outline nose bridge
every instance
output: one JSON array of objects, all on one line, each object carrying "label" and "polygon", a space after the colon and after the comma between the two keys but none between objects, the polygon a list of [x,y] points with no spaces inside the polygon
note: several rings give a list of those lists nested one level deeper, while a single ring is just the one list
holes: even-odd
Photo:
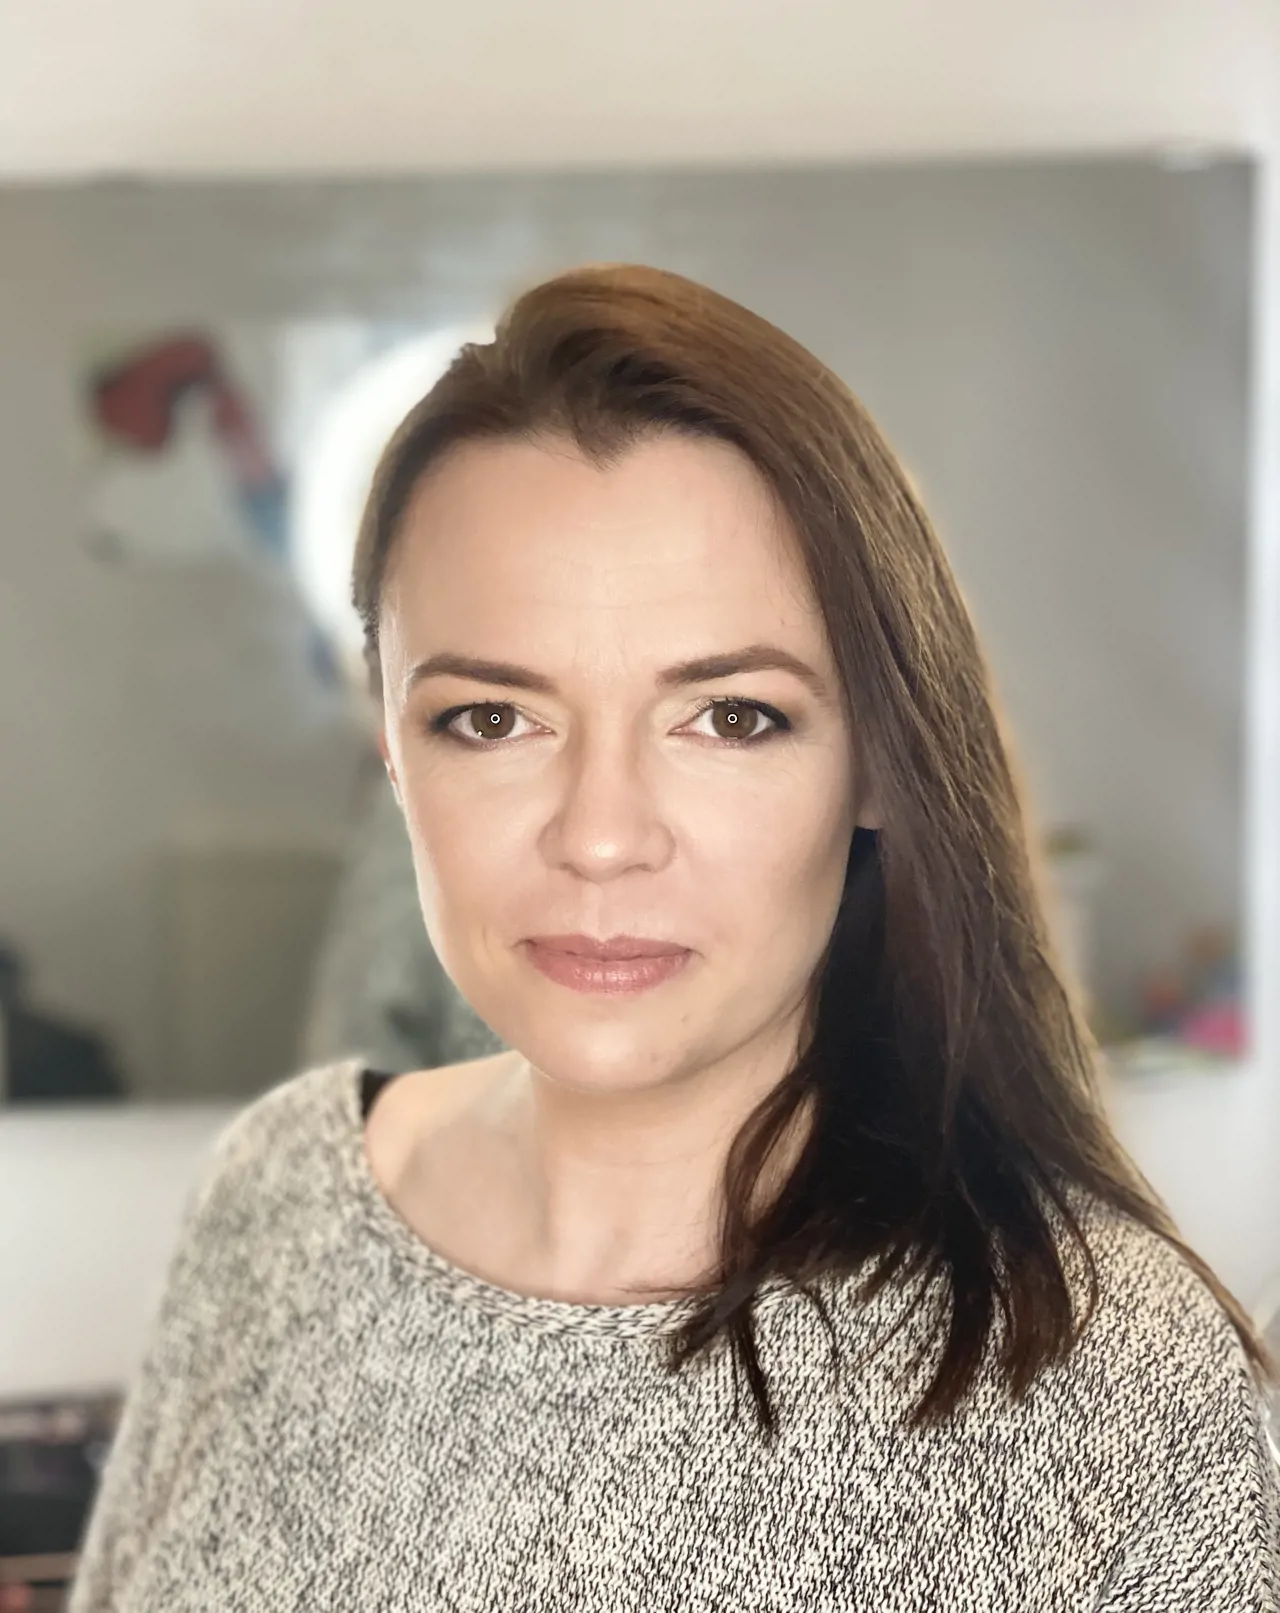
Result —
[{"label": "nose bridge", "polygon": [[661,859],[670,853],[670,836],[662,819],[655,792],[655,768],[644,724],[617,710],[578,727],[563,752],[553,817],[547,827],[553,856],[597,873]]}]

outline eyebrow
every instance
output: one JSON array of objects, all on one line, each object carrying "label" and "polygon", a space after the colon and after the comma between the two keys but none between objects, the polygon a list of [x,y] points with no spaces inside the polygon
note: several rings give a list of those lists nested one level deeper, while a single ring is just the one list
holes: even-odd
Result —
[{"label": "eyebrow", "polygon": [[[821,703],[831,704],[831,695],[826,682],[818,672],[801,659],[778,646],[758,642],[738,650],[692,658],[659,671],[656,681],[660,688],[673,689],[761,670],[785,670],[800,680]],[[429,677],[447,675],[554,696],[560,694],[554,681],[545,675],[513,663],[477,658],[443,650],[416,664],[405,679],[404,696]]]}]

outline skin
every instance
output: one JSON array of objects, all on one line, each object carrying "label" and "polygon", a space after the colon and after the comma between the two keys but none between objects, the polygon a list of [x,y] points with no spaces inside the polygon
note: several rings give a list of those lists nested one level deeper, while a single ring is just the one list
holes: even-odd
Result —
[{"label": "skin", "polygon": [[[392,1205],[426,1243],[464,1268],[513,1291],[579,1302],[620,1303],[664,1297],[713,1269],[720,1171],[733,1132],[794,1056],[807,982],[832,931],[854,826],[879,827],[873,794],[862,779],[823,622],[785,524],[757,470],[732,446],[665,435],[648,439],[602,470],[565,440],[472,442],[454,449],[425,476],[407,512],[384,586],[380,634],[384,692],[380,748],[406,819],[427,933],[454,983],[512,1051],[402,1077],[375,1106],[364,1141],[372,1172]],[[673,980],[630,996],[579,993],[544,976],[520,943],[534,933],[655,935],[693,948],[694,956]],[[673,662],[763,642],[786,648],[820,674],[824,699],[787,670],[757,670],[677,689],[660,689],[655,675]],[[419,661],[443,649],[530,666],[554,680],[557,695],[442,675],[407,684]],[[705,706],[721,695],[765,701],[793,724],[757,745],[734,746],[725,735],[773,731],[773,719],[740,706],[737,730]],[[428,731],[432,716],[472,701],[451,726],[467,738],[501,714],[500,738],[465,743]]]}]

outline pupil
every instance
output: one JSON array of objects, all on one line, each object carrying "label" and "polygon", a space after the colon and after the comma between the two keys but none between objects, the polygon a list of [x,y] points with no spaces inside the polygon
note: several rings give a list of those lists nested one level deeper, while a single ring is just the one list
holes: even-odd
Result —
[{"label": "pupil", "polygon": [[732,705],[721,705],[719,714],[731,729],[743,726],[743,722],[738,710]]}]

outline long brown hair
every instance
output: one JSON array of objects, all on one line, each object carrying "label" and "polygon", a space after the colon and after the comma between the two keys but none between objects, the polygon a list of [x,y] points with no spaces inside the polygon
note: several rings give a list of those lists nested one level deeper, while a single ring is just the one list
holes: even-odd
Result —
[{"label": "long brown hair", "polygon": [[[673,431],[729,441],[757,466],[789,520],[825,622],[862,764],[875,780],[882,830],[855,829],[838,916],[813,984],[796,1062],[739,1130],[726,1159],[718,1270],[670,1341],[673,1369],[727,1338],[768,1437],[776,1422],[751,1320],[760,1284],[787,1278],[813,1299],[832,1328],[814,1278],[875,1264],[866,1299],[901,1271],[946,1275],[952,1304],[938,1371],[911,1414],[912,1426],[943,1421],[964,1399],[983,1362],[998,1305],[1008,1329],[998,1368],[1013,1398],[1022,1396],[1043,1367],[1070,1354],[1099,1302],[1098,1268],[1072,1203],[1078,1189],[1152,1229],[1182,1254],[1224,1308],[1256,1372],[1275,1378],[1277,1368],[1240,1304],[1177,1232],[1167,1208],[1116,1139],[1104,1115],[1096,1044],[1046,923],[1044,873],[1028,827],[1029,809],[974,629],[957,583],[912,485],[865,409],[833,372],[776,327],[719,294],[673,273],[627,265],[579,268],[525,291],[505,313],[490,344],[468,344],[390,440],[375,475],[356,548],[352,599],[363,620],[371,689],[380,695],[379,599],[386,566],[407,502],[426,469],[454,444],[477,438],[567,436],[599,464],[651,432]],[[780,1192],[760,1204],[763,1175],[804,1105],[814,1121]],[[1050,1220],[1053,1205],[1086,1263],[1090,1299],[1078,1318]]]}]

